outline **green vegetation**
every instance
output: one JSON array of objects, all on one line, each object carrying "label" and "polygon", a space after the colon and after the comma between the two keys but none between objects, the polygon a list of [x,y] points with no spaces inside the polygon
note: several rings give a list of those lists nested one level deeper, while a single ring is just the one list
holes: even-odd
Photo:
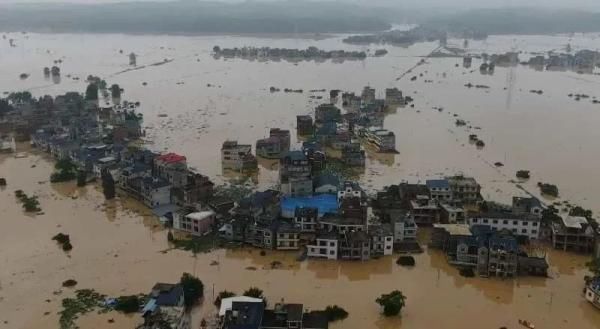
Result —
[{"label": "green vegetation", "polygon": [[85,171],[81,170],[77,172],[77,185],[78,187],[82,187],[86,185],[87,175]]},{"label": "green vegetation", "polygon": [[[174,248],[187,251],[192,251],[193,254],[204,253],[212,251],[218,243],[218,238],[212,233],[207,235],[199,237],[194,237],[187,239],[177,239],[171,236],[172,240],[169,240],[173,245]],[[170,235],[167,235],[168,240]]]},{"label": "green vegetation", "polygon": [[96,83],[92,82],[90,83],[89,83],[86,89],[85,98],[86,100],[97,101],[98,99],[98,86]]},{"label": "green vegetation", "polygon": [[13,103],[28,103],[34,100],[32,94],[28,91],[24,91],[20,92],[14,92],[9,94],[7,98],[7,100]]},{"label": "green vegetation", "polygon": [[121,296],[117,298],[116,303],[114,309],[117,311],[127,314],[131,313],[138,312],[142,303],[138,295],[131,295],[129,296]]},{"label": "green vegetation", "polygon": [[73,286],[77,285],[77,281],[72,279],[69,279],[65,281],[62,284],[63,287],[75,287]]},{"label": "green vegetation", "polygon": [[251,287],[243,293],[243,296],[247,296],[248,297],[265,299],[264,295],[263,294],[263,290],[260,289],[256,287]]},{"label": "green vegetation", "polygon": [[70,242],[70,236],[66,234],[60,233],[59,233],[53,237],[52,240],[57,241],[58,244],[60,244],[63,250],[64,251],[68,251],[72,250],[72,246]]},{"label": "green vegetation", "polygon": [[332,322],[346,319],[348,316],[348,312],[342,308],[336,305],[331,305],[326,307],[325,312],[327,316],[329,322]]},{"label": "green vegetation", "polygon": [[116,194],[115,188],[115,184],[114,180],[112,176],[109,171],[104,171],[102,174],[102,183],[103,193],[107,201],[115,198]]},{"label": "green vegetation", "polygon": [[396,316],[400,314],[401,310],[405,305],[406,298],[400,290],[395,290],[388,294],[383,294],[375,300],[379,305],[383,307],[383,314],[387,317],[392,316]]},{"label": "green vegetation", "polygon": [[50,180],[52,183],[63,182],[69,181],[77,178],[78,172],[76,165],[72,161],[68,159],[63,159],[58,161],[55,165],[55,172],[51,174]]},{"label": "green vegetation", "polygon": [[14,111],[15,110],[13,106],[10,105],[8,101],[4,99],[0,99],[0,117],[3,117],[10,112]]},{"label": "green vegetation", "polygon": [[181,276],[180,283],[184,291],[185,304],[188,308],[194,306],[203,296],[204,290],[204,286],[201,280],[188,273],[183,273],[182,278]]},{"label": "green vegetation", "polygon": [[516,177],[520,179],[529,179],[530,177],[530,171],[526,170],[520,170],[516,172]]},{"label": "green vegetation", "polygon": [[571,208],[569,212],[569,215],[572,216],[577,216],[584,217],[589,220],[592,220],[593,218],[593,214],[592,210],[586,209],[583,208],[579,206],[574,206],[576,207]]},{"label": "green vegetation", "polygon": [[406,266],[413,266],[415,265],[415,261],[414,257],[410,256],[400,256],[397,260],[397,262],[395,262],[399,265]]},{"label": "green vegetation", "polygon": [[7,182],[5,178],[0,178],[0,187],[3,187],[7,185]]},{"label": "green vegetation", "polygon": [[112,98],[120,98],[121,96],[121,89],[118,84],[112,84],[110,88]]},{"label": "green vegetation", "polygon": [[596,259],[592,259],[590,262],[586,263],[587,268],[588,266],[589,271],[593,273],[596,277],[600,276],[600,258],[594,258]]},{"label": "green vegetation", "polygon": [[218,308],[220,308],[221,304],[221,302],[223,299],[232,297],[236,296],[236,294],[232,292],[225,290],[220,292],[219,293],[214,302],[214,305]]},{"label": "green vegetation", "polygon": [[97,308],[102,307],[102,303],[105,297],[105,296],[98,293],[90,289],[84,289],[75,291],[76,297],[74,298],[64,298],[62,301],[62,309],[59,313],[60,317],[59,321],[60,329],[76,329],[75,321],[78,317],[92,311]]},{"label": "green vegetation", "polygon": [[559,193],[558,191],[558,187],[555,185],[546,183],[538,182],[538,187],[539,187],[542,194],[547,195],[553,197],[558,197]]},{"label": "green vegetation", "polygon": [[23,209],[27,212],[39,212],[41,211],[40,204],[38,200],[37,196],[32,196],[30,197],[25,194],[22,190],[15,190],[15,195],[19,201],[22,205]]}]

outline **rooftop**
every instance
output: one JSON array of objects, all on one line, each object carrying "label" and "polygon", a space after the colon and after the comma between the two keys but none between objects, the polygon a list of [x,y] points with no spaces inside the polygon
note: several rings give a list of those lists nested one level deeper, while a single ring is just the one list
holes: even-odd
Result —
[{"label": "rooftop", "polygon": [[186,161],[186,157],[173,153],[166,153],[168,154],[161,155],[156,158],[156,159],[166,163],[173,163],[184,162]]},{"label": "rooftop", "polygon": [[194,212],[187,215],[185,216],[188,218],[194,220],[203,220],[210,217],[215,215],[216,214],[212,211],[202,211],[200,212]]},{"label": "rooftop", "polygon": [[434,180],[428,180],[426,181],[426,185],[429,189],[433,188],[444,189],[449,189],[449,184],[448,180],[444,179],[436,179]]},{"label": "rooftop", "polygon": [[221,300],[221,304],[219,312],[219,316],[225,316],[226,312],[227,311],[232,310],[233,305],[234,301],[236,303],[246,302],[244,303],[263,303],[263,299],[244,296],[234,296],[236,297],[225,298]]},{"label": "rooftop", "polygon": [[470,230],[469,225],[465,224],[433,224],[434,228],[437,228],[442,229],[449,233],[451,235],[458,235],[471,236],[472,234]]}]

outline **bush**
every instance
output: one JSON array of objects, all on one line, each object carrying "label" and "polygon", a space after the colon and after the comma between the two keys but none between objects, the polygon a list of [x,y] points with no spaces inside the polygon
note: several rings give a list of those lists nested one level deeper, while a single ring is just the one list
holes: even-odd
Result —
[{"label": "bush", "polygon": [[542,194],[548,195],[554,197],[558,197],[559,194],[557,186],[552,184],[544,183],[539,182],[538,185]]},{"label": "bush", "polygon": [[406,266],[413,266],[415,265],[415,261],[414,257],[410,256],[400,256],[397,260],[397,262],[395,262],[399,265]]},{"label": "bush", "polygon": [[77,174],[78,174],[76,165],[68,159],[64,159],[58,161],[55,165],[56,172],[52,173],[50,179],[52,183],[69,181],[77,178]]},{"label": "bush", "polygon": [[116,303],[114,308],[118,311],[126,314],[133,313],[138,311],[140,307],[140,301],[139,297],[135,295],[130,295],[132,296],[122,296],[117,298]]},{"label": "bush", "polygon": [[53,237],[52,240],[54,240],[58,242],[58,244],[60,244],[64,252],[65,251],[69,251],[73,248],[70,242],[70,236],[66,234],[60,233],[59,233]]},{"label": "bush", "polygon": [[219,293],[214,302],[214,305],[218,308],[220,308],[221,304],[221,301],[226,298],[228,298],[236,296],[235,293],[226,290],[219,292]]},{"label": "bush", "polygon": [[182,278],[181,276],[180,283],[184,291],[185,303],[186,307],[191,307],[197,303],[203,296],[204,288],[202,281],[192,275],[188,273],[183,273]]},{"label": "bush", "polygon": [[530,171],[526,170],[520,170],[516,172],[516,177],[520,179],[529,179],[530,177]]},{"label": "bush", "polygon": [[264,291],[256,287],[251,287],[243,293],[243,296],[251,297],[255,298],[259,298],[264,299],[263,292]]},{"label": "bush", "polygon": [[401,310],[405,305],[406,298],[400,290],[395,290],[388,294],[383,294],[375,300],[379,305],[383,307],[383,313],[386,317],[398,315],[401,311]]},{"label": "bush", "polygon": [[331,322],[346,319],[348,316],[348,312],[342,308],[336,305],[331,305],[326,307],[325,312],[327,316],[329,322]]},{"label": "bush", "polygon": [[69,279],[65,281],[62,284],[63,287],[75,287],[73,286],[77,285],[77,281],[72,279]]},{"label": "bush", "polygon": [[0,187],[3,187],[7,185],[7,182],[5,178],[0,178]]},{"label": "bush", "polygon": [[474,277],[475,275],[475,274],[472,268],[462,268],[459,270],[459,274],[464,277]]},{"label": "bush", "polygon": [[115,184],[114,180],[112,176],[108,171],[104,171],[102,174],[102,181],[103,193],[107,201],[115,198],[116,194],[115,188]]}]

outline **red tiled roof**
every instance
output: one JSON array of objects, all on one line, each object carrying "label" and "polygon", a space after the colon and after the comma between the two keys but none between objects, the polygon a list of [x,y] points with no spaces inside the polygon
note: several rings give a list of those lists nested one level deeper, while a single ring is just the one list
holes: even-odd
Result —
[{"label": "red tiled roof", "polygon": [[182,162],[186,161],[186,157],[173,153],[169,153],[157,157],[157,159],[163,162],[168,163],[173,163]]}]

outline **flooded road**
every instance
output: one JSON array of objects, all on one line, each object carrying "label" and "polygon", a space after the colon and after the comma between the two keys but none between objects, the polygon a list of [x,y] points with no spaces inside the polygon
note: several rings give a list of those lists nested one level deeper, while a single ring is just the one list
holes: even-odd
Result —
[{"label": "flooded road", "polygon": [[[0,329],[20,329],[57,328],[61,299],[73,295],[73,289],[60,287],[65,279],[77,279],[79,289],[90,288],[110,296],[145,293],[158,281],[173,282],[184,272],[193,273],[204,281],[206,301],[194,314],[194,324],[217,311],[212,304],[213,294],[225,289],[239,293],[252,286],[262,288],[271,304],[284,299],[289,302],[299,302],[312,309],[319,309],[331,304],[339,304],[351,314],[345,321],[333,324],[331,328],[408,328],[413,329],[448,328],[518,328],[518,318],[534,322],[538,328],[563,328],[594,329],[600,324],[600,313],[584,300],[581,295],[586,257],[549,250],[550,273],[552,278],[522,278],[512,281],[461,277],[456,269],[448,265],[442,253],[431,249],[416,257],[416,266],[410,269],[397,266],[392,256],[366,262],[341,262],[310,260],[298,263],[295,254],[270,251],[263,257],[256,249],[221,250],[193,257],[192,253],[168,249],[166,233],[146,209],[133,201],[120,199],[106,203],[100,191],[92,185],[77,189],[73,184],[49,184],[48,179],[52,165],[37,154],[21,159],[3,155],[0,159],[0,176],[8,176],[8,186],[0,191],[0,216],[3,228],[0,233]],[[134,316],[125,316],[112,312],[100,315],[91,312],[77,321],[81,328],[132,328],[138,319]],[[381,294],[398,288],[409,298],[400,318],[387,319],[379,315],[379,309],[374,300]],[[26,215],[15,201],[14,192],[17,188],[39,196],[43,215]],[[51,238],[58,232],[70,234],[73,250],[65,254]],[[278,269],[270,269],[272,261],[279,261],[284,265]],[[421,240],[426,241],[428,232],[423,230]]]},{"label": "flooded road", "polygon": [[[18,34],[15,49],[0,42],[0,92],[29,89],[35,96],[85,90],[85,78],[92,73],[126,89],[123,98],[140,103],[152,149],[185,153],[190,164],[219,183],[229,179],[221,173],[219,149],[226,138],[252,143],[268,134],[268,127],[295,129],[295,115],[312,113],[319,101],[309,98],[308,90],[324,88],[358,92],[367,84],[377,88],[380,97],[386,87],[397,87],[415,99],[415,108],[402,108],[385,118],[384,127],[396,133],[399,155],[370,155],[364,174],[359,179],[368,190],[404,180],[417,182],[433,176],[463,172],[479,179],[484,197],[508,202],[513,195],[523,193],[510,182],[518,169],[532,170],[532,179],[523,186],[534,193],[537,180],[557,184],[563,198],[600,212],[600,186],[594,178],[599,167],[600,105],[568,98],[570,92],[599,96],[600,76],[561,72],[538,72],[527,67],[497,68],[493,76],[455,66],[461,59],[430,58],[399,82],[395,79],[438,45],[426,42],[405,48],[387,46],[388,56],[341,63],[308,61],[299,63],[212,59],[211,47],[257,46],[361,50],[367,47],[344,45],[339,37],[321,40],[206,36],[198,37],[48,34]],[[549,251],[552,279],[522,278],[512,281],[460,277],[439,252],[430,250],[416,257],[417,265],[414,269],[399,268],[392,257],[361,263],[310,261],[296,263],[295,254],[269,252],[264,258],[255,250],[222,250],[193,257],[189,252],[169,251],[166,234],[148,210],[129,200],[105,203],[102,194],[92,186],[79,189],[72,184],[49,184],[52,165],[36,154],[20,160],[3,154],[0,158],[0,177],[8,177],[8,186],[0,191],[0,329],[57,328],[61,299],[74,293],[60,284],[66,279],[76,279],[78,288],[92,288],[107,295],[120,295],[147,292],[156,281],[176,282],[183,271],[195,274],[205,282],[207,297],[225,288],[239,293],[252,285],[263,289],[270,301],[301,302],[313,310],[335,303],[349,311],[350,317],[331,328],[438,328],[518,328],[517,319],[527,319],[540,328],[600,328],[600,314],[581,297],[586,257]],[[471,51],[495,53],[516,49],[533,52],[557,49],[570,42],[573,49],[600,48],[598,36],[565,37],[501,36],[470,43]],[[383,319],[374,298],[395,289],[401,289],[408,298],[402,318]],[[111,313],[85,316],[78,322],[82,328],[132,328],[137,319]],[[17,188],[39,196],[44,215],[31,216],[23,213],[13,194]],[[270,161],[261,161],[258,183],[263,187],[275,185],[277,167]],[[61,83],[43,79],[42,68],[61,58]],[[58,232],[70,234],[74,249],[66,255],[50,238]],[[138,53],[138,66],[171,59],[169,63],[121,73],[128,68],[128,52]],[[481,151],[468,143],[468,134],[477,133],[487,146]],[[270,86],[305,90],[304,94],[269,93]],[[195,323],[215,310],[210,301],[194,315]],[[480,129],[456,128],[454,114]],[[271,270],[269,264],[275,260],[283,262],[283,269]],[[468,83],[489,85],[489,89],[465,88]],[[543,95],[531,94],[529,89],[543,89]],[[30,73],[29,79],[19,80],[20,73]],[[500,169],[492,165],[499,160],[506,165]],[[411,75],[424,75],[411,83]]]}]

